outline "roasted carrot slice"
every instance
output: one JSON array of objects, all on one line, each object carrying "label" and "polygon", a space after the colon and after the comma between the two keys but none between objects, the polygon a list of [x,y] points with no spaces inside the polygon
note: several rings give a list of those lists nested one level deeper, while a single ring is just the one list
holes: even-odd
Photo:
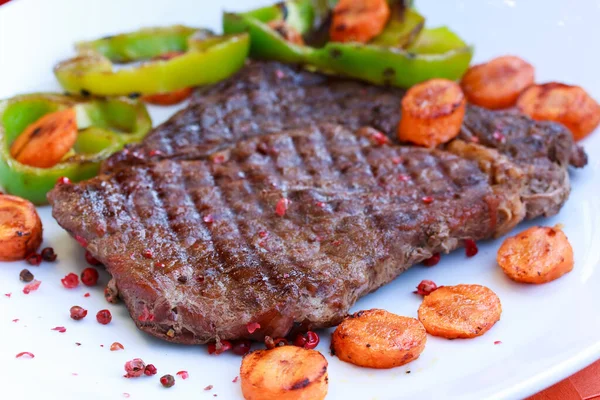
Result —
[{"label": "roasted carrot slice", "polygon": [[596,128],[600,122],[600,105],[581,87],[552,82],[546,84],[531,86],[522,93],[518,99],[517,106],[520,111],[536,120],[548,120],[558,122],[566,126],[572,133],[576,141],[584,138]]},{"label": "roasted carrot slice", "polygon": [[57,164],[74,145],[77,139],[78,130],[77,126],[75,109],[69,108],[45,115],[35,122],[29,125],[17,138],[11,146],[10,152],[12,157],[19,162],[26,165],[42,168],[50,168]]},{"label": "roasted carrot slice", "polygon": [[446,142],[457,136],[460,130],[465,113],[466,101],[460,86],[452,81],[444,79],[433,79],[414,86],[408,90],[402,101],[402,115],[398,130],[399,140],[409,142],[428,147],[433,147]]},{"label": "roasted carrot slice", "polygon": [[418,358],[424,349],[426,342],[426,332],[424,327],[417,319],[401,316],[379,309],[361,311],[350,316],[337,327],[332,336],[332,351],[343,361],[364,367],[383,369],[392,368],[406,364]]},{"label": "roasted carrot slice", "polygon": [[[183,88],[181,89],[166,93],[161,93],[143,96],[142,101],[152,104],[165,106],[174,105],[180,103],[186,99],[192,94],[193,90],[192,88]],[[159,55],[153,58],[153,60],[169,60],[175,58],[184,54],[183,52],[173,51]]]},{"label": "roasted carrot slice", "polygon": [[188,98],[192,94],[193,90],[192,88],[183,88],[172,92],[155,94],[151,95],[146,95],[142,97],[142,100],[147,103],[166,106],[178,104]]},{"label": "roasted carrot slice", "polygon": [[260,350],[250,353],[243,358],[240,371],[241,385],[243,395],[246,400],[320,400],[325,398],[328,390],[328,375],[327,371],[328,363],[322,354],[317,351],[294,346],[282,346],[267,350]]},{"label": "roasted carrot slice", "polygon": [[337,42],[353,42],[366,43],[381,33],[385,27],[390,16],[390,8],[386,0],[340,0],[334,8],[332,21],[330,29],[330,40]]},{"label": "roasted carrot slice", "polygon": [[485,286],[460,284],[455,286],[442,286],[424,298],[418,312],[418,317],[429,334],[449,339],[460,338],[471,338],[482,335],[490,329],[500,318],[502,310],[500,300],[494,292]]},{"label": "roasted carrot slice", "polygon": [[507,238],[500,247],[497,256],[497,262],[509,278],[517,282],[539,284],[554,280],[571,271],[574,265],[573,250],[564,232],[558,227],[536,227],[528,229],[512,237]]},{"label": "roasted carrot slice", "polygon": [[533,66],[517,56],[504,56],[493,59],[486,63],[477,65],[470,67],[463,77],[461,82],[461,86],[468,101],[476,105],[491,109],[499,109],[511,107],[515,104],[521,92],[534,83],[534,70]]},{"label": "roasted carrot slice", "polygon": [[15,196],[7,195],[0,195],[0,261],[12,261],[24,259],[30,254],[36,251],[42,242],[42,224],[38,214],[33,204],[26,200]]}]

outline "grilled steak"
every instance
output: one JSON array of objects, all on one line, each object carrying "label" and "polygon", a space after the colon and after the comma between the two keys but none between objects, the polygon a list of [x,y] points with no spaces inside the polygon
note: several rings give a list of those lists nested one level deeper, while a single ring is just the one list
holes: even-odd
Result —
[{"label": "grilled steak", "polygon": [[[241,141],[213,153],[186,155],[186,160],[174,158],[135,164],[78,184],[59,185],[49,194],[54,216],[61,226],[87,244],[89,251],[105,264],[138,327],[165,340],[189,344],[240,338],[262,339],[265,335],[284,336],[293,328],[310,329],[338,324],[358,298],[377,289],[412,265],[437,253],[450,251],[461,245],[466,238],[478,240],[506,233],[525,216],[520,194],[527,179],[518,166],[493,149],[457,140],[445,151],[387,145],[373,128],[353,130],[327,123]],[[257,322],[261,328],[250,334],[247,324]]]},{"label": "grilled steak", "polygon": [[[310,123],[321,121],[335,122],[354,129],[364,126],[371,126],[383,131],[395,142],[402,92],[398,89],[372,86],[354,81],[330,78],[273,62],[269,63],[252,62],[232,79],[212,87],[199,91],[191,105],[149,134],[142,144],[112,157],[105,165],[104,170],[108,171],[121,163],[128,165],[142,160],[168,158],[191,159],[236,141],[293,127],[302,127]],[[523,197],[529,218],[556,214],[568,196],[570,189],[567,170],[568,164],[581,168],[587,162],[585,152],[575,144],[569,131],[560,125],[547,122],[537,122],[514,112],[491,111],[468,105],[461,136],[464,140],[475,140],[508,156],[524,170],[528,181],[524,188]]]},{"label": "grilled steak", "polygon": [[[569,194],[568,165],[583,166],[587,162],[584,151],[573,143],[570,133],[558,124],[537,122],[513,112],[493,112],[469,105],[459,138],[438,151],[387,144],[378,129],[394,143],[402,91],[322,76],[275,63],[253,62],[232,79],[199,91],[191,105],[157,128],[140,144],[115,155],[105,163],[102,175],[85,183],[58,186],[49,196],[57,222],[88,245],[89,251],[106,265],[113,278],[112,283],[140,328],[166,340],[183,343],[201,343],[246,337],[285,336],[292,328],[311,329],[334,325],[342,319],[355,301],[434,253],[454,250],[467,238],[478,240],[506,233],[525,217],[556,214]],[[262,328],[251,334],[246,324],[258,322]]]}]

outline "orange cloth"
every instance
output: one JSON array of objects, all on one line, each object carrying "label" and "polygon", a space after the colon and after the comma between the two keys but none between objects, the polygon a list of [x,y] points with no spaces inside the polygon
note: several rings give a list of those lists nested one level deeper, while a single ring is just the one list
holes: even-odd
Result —
[{"label": "orange cloth", "polygon": [[527,400],[585,400],[600,399],[600,360],[576,374],[537,394]]}]

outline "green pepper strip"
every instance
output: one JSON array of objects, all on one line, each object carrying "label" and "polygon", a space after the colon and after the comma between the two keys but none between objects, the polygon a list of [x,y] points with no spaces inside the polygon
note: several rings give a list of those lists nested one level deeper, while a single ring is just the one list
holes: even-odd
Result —
[{"label": "green pepper strip", "polygon": [[[159,60],[145,63],[137,67],[114,70],[110,59],[96,51],[87,51],[74,58],[58,64],[54,70],[56,77],[65,90],[72,93],[90,93],[103,96],[139,94],[140,95],[164,93],[188,87],[211,84],[218,82],[232,75],[242,67],[248,54],[250,44],[248,34],[241,34],[206,38],[205,35],[197,36],[185,31],[180,36],[186,39],[186,52],[180,56],[167,60]],[[156,38],[157,47],[150,46],[154,41],[146,40],[147,34],[131,33],[133,37],[130,41],[122,40],[122,35],[115,38],[122,44],[109,50],[101,45],[79,45],[84,48],[102,48],[108,54],[118,53],[119,59],[129,59],[134,55],[150,56],[161,52],[181,50],[180,41],[170,39],[161,41]],[[147,43],[151,48],[140,50],[141,43]]]},{"label": "green pepper strip", "polygon": [[[75,182],[91,178],[97,174],[101,162],[111,154],[123,148],[125,144],[140,141],[151,128],[152,124],[149,114],[142,103],[125,98],[100,100],[88,100],[55,94],[38,93],[18,96],[7,100],[0,101],[0,184],[7,192],[27,199],[36,204],[46,204],[46,193],[53,188],[58,178],[65,176]],[[10,156],[10,146],[26,127],[46,114],[70,107],[75,107],[78,127],[80,132],[73,150],[66,155],[60,163],[51,168],[39,168],[21,164]]]},{"label": "green pepper strip", "polygon": [[367,44],[341,43],[329,42],[322,49],[296,45],[286,41],[266,24],[248,15],[226,13],[223,20],[225,33],[244,25],[251,37],[251,56],[259,58],[276,60],[287,63],[302,64],[321,72],[336,74],[359,79],[380,85],[384,84],[406,88],[432,78],[443,78],[455,80],[461,77],[468,67],[472,57],[473,49],[460,40],[460,45],[439,54],[421,54],[401,49]]}]

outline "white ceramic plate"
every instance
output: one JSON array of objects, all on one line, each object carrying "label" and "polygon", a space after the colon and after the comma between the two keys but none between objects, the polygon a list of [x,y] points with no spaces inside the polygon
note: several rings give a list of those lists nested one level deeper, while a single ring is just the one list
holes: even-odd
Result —
[{"label": "white ceramic plate", "polygon": [[[559,216],[537,223],[552,224],[562,222],[575,250],[575,270],[559,280],[542,286],[519,285],[508,280],[493,261],[501,240],[480,244],[480,254],[468,260],[461,251],[446,257],[434,268],[415,267],[387,286],[357,303],[355,310],[378,307],[406,316],[415,316],[421,298],[410,293],[422,279],[431,279],[440,284],[477,283],[489,286],[501,297],[503,308],[502,320],[482,337],[471,340],[445,340],[431,337],[421,358],[409,365],[387,371],[360,369],[328,355],[329,335],[322,331],[320,349],[330,362],[329,399],[482,399],[521,398],[536,392],[600,358],[600,270],[600,133],[584,142],[590,157],[590,166],[572,174],[573,194]],[[54,246],[59,256],[58,262],[30,268],[42,284],[38,291],[24,296],[18,275],[25,262],[0,264],[0,398],[52,398],[73,399],[119,398],[126,393],[136,399],[171,398],[241,398],[240,384],[231,382],[238,374],[240,358],[230,354],[209,357],[204,346],[188,347],[164,343],[136,330],[124,306],[108,305],[102,296],[102,287],[63,289],[59,280],[69,272],[79,272],[86,266],[82,251],[52,219],[49,208],[40,208],[45,230],[45,246]],[[245,0],[183,0],[159,1],[137,0],[16,0],[0,8],[0,98],[31,91],[59,90],[50,70],[55,62],[72,54],[73,41],[147,26],[180,23],[219,29],[221,9],[242,10],[270,2]],[[554,80],[580,84],[599,100],[598,53],[593,41],[600,37],[600,8],[597,2],[488,0],[453,1],[419,0],[418,7],[427,16],[429,25],[449,24],[476,46],[476,62],[509,52],[523,56],[536,66],[538,82]],[[160,374],[154,378],[123,379],[123,363],[138,356],[157,365]],[[158,376],[186,369],[191,377],[168,390],[159,387]],[[78,303],[91,313],[81,322],[70,321],[68,309]],[[103,327],[94,320],[95,312],[108,307],[114,315],[112,324]],[[156,123],[165,119],[174,109],[152,110]],[[14,359],[22,351],[34,352],[35,360]],[[125,351],[111,352],[108,347],[116,340],[125,346]],[[65,334],[50,330],[56,326],[66,326]],[[106,284],[107,276],[103,273],[100,284]]]}]

